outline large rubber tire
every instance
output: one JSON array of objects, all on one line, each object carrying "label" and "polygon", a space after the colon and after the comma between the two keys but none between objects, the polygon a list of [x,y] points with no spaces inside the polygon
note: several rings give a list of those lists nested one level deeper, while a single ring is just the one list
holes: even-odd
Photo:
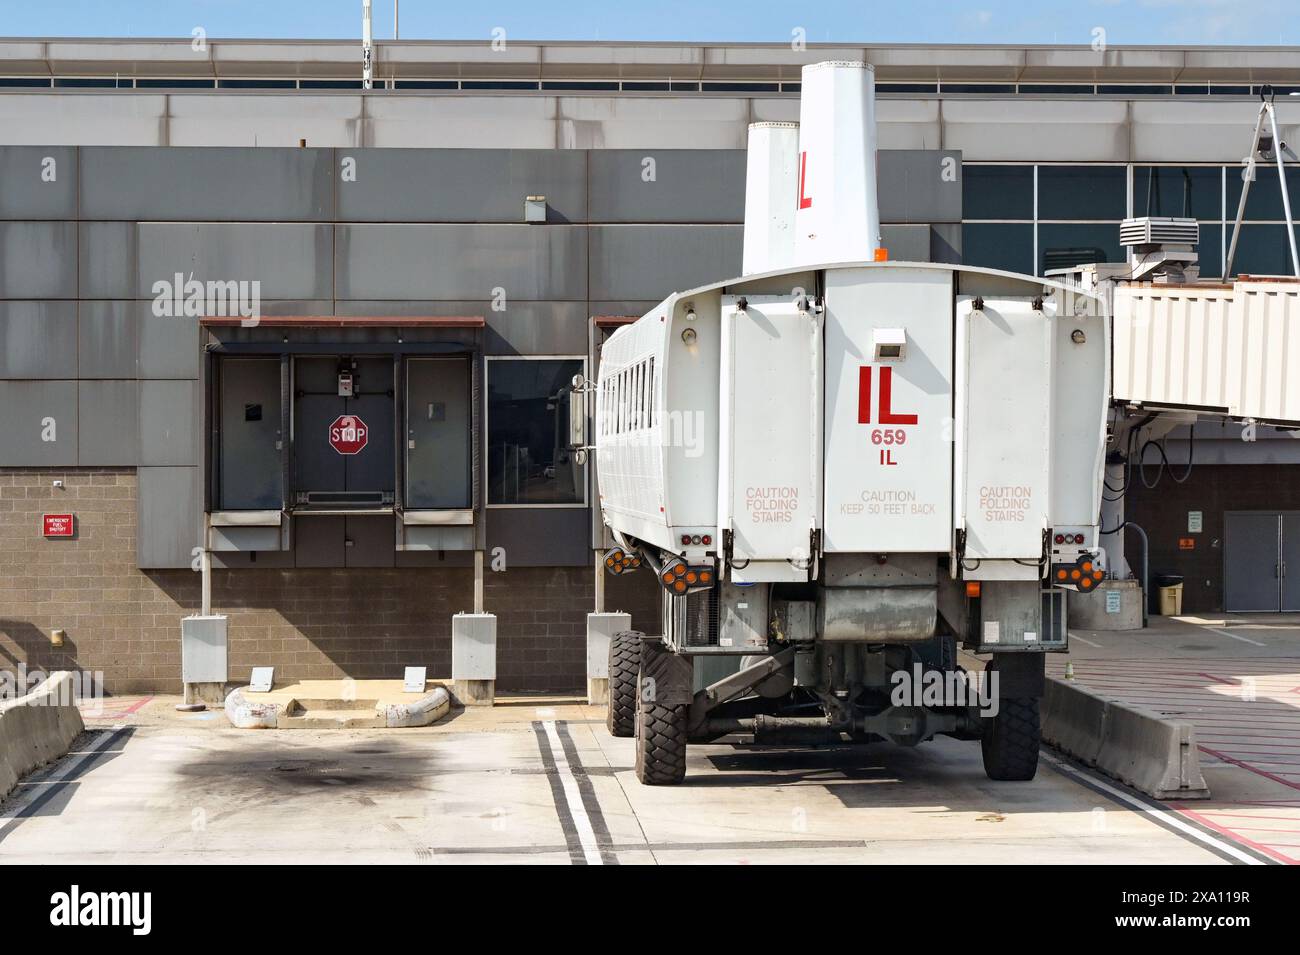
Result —
[{"label": "large rubber tire", "polygon": [[668,706],[643,700],[638,693],[636,716],[636,752],[635,771],[638,781],[646,785],[674,785],[683,782],[686,772],[687,732],[689,705]]},{"label": "large rubber tire", "polygon": [[635,736],[637,685],[641,651],[641,634],[635,631],[623,631],[615,634],[610,641],[608,657],[608,683],[607,728],[613,737],[628,738]]},{"label": "large rubber tire", "polygon": [[1038,762],[1041,734],[1038,698],[1020,697],[999,700],[999,710],[995,717],[986,719],[985,731],[982,741],[983,760],[986,773],[990,779],[1004,781],[1028,781],[1035,777]]}]

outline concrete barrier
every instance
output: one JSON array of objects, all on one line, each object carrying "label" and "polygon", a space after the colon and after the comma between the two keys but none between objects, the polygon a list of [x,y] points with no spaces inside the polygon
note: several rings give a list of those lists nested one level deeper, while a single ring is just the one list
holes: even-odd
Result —
[{"label": "concrete barrier", "polygon": [[60,671],[52,674],[34,690],[25,696],[0,704],[0,799],[6,797],[22,777],[36,768],[66,755],[72,742],[84,729],[84,724],[75,702],[76,676],[69,671]]},{"label": "concrete barrier", "polygon": [[1042,703],[1042,737],[1051,745],[1138,790],[1159,799],[1203,799],[1211,797],[1200,768],[1194,727],[1190,722],[1166,719],[1142,708],[1114,701],[1075,683],[1048,678]]}]

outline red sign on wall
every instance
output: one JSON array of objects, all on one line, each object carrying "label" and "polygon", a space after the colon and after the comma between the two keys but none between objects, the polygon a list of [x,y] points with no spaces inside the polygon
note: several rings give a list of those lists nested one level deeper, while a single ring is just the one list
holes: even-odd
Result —
[{"label": "red sign on wall", "polygon": [[329,429],[329,442],[332,448],[341,455],[356,455],[368,444],[368,426],[356,415],[341,415],[332,422]]},{"label": "red sign on wall", "polygon": [[43,514],[43,535],[48,538],[70,538],[74,536],[75,518],[73,514]]}]

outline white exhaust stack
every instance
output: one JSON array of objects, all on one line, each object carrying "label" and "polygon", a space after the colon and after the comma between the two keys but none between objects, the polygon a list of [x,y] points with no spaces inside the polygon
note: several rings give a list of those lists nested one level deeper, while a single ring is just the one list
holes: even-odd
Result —
[{"label": "white exhaust stack", "polygon": [[799,139],[798,123],[762,122],[748,126],[747,161],[742,274],[749,275],[790,267],[794,261],[794,216],[796,199]]},{"label": "white exhaust stack", "polygon": [[799,161],[795,217],[795,264],[801,265],[872,260],[881,244],[876,177],[876,129],[874,107],[874,71],[871,65],[858,62],[828,61],[803,67],[800,110]]}]

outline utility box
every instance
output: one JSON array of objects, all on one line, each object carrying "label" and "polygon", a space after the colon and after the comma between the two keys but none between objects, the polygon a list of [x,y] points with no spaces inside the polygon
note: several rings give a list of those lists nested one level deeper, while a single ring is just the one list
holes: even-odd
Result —
[{"label": "utility box", "polygon": [[182,681],[185,687],[185,698],[187,702],[219,703],[223,700],[228,679],[228,646],[227,617],[223,615],[194,615],[182,618]]},{"label": "utility box", "polygon": [[489,613],[458,613],[452,617],[452,676],[455,696],[462,705],[492,705],[494,698],[494,685],[496,674],[496,616]]},{"label": "utility box", "polygon": [[586,636],[586,664],[588,703],[594,705],[605,703],[608,698],[608,659],[611,640],[614,634],[631,629],[631,615],[624,612],[588,613]]},{"label": "utility box", "polygon": [[1168,586],[1159,587],[1160,616],[1179,616],[1182,612],[1183,583]]}]

